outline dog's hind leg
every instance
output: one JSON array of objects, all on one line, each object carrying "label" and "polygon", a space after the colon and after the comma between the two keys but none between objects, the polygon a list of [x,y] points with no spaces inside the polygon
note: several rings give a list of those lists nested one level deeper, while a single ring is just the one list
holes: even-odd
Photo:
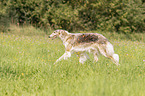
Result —
[{"label": "dog's hind leg", "polygon": [[93,53],[94,55],[94,61],[97,62],[98,60],[98,58],[97,53]]},{"label": "dog's hind leg", "polygon": [[70,56],[71,58],[71,52],[66,51],[59,59],[58,58],[54,64],[57,63],[57,62],[62,60],[63,58],[65,60],[69,58]]},{"label": "dog's hind leg", "polygon": [[90,59],[88,55],[84,52],[80,53],[80,55],[79,62],[83,64],[87,59]]},{"label": "dog's hind leg", "polygon": [[91,50],[91,52],[94,56],[94,61],[97,62],[98,61],[98,57],[99,53],[97,49],[93,50]]},{"label": "dog's hind leg", "polygon": [[112,63],[115,63],[117,66],[120,65],[119,62],[119,55],[118,54],[114,54],[114,50],[113,45],[109,42],[108,41],[106,45],[101,45],[98,47],[101,54],[110,59],[114,62]]}]

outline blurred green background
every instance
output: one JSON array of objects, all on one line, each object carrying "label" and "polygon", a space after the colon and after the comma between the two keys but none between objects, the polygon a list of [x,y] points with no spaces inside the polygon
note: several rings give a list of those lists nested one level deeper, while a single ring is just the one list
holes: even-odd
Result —
[{"label": "blurred green background", "polygon": [[132,32],[140,33],[145,32],[145,5],[144,0],[0,0],[0,31],[4,32],[10,30],[6,27],[11,23],[17,24],[20,25],[26,25],[30,24],[36,27],[46,29],[64,29],[70,31],[98,30],[105,31],[129,33],[134,33]]}]

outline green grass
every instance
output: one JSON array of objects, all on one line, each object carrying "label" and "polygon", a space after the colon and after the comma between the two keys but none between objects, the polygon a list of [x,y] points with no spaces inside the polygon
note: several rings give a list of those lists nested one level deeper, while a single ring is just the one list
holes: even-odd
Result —
[{"label": "green grass", "polygon": [[[114,64],[108,59],[102,56],[99,57],[99,61],[97,63],[93,62],[93,58],[90,54],[91,59],[84,64],[80,64],[78,61],[78,57],[74,54],[69,60],[64,60],[54,65],[53,64],[64,52],[64,47],[60,39],[50,40],[46,34],[40,30],[30,27],[20,28],[16,27],[11,30],[16,32],[6,33],[1,33],[0,36],[0,96],[145,96],[145,52],[145,42],[141,39],[140,41],[128,40],[118,38],[124,35],[114,34],[112,37],[111,33],[103,33],[111,42],[114,46],[115,51],[120,57],[120,66],[118,67]],[[142,36],[145,36],[143,33]]]}]

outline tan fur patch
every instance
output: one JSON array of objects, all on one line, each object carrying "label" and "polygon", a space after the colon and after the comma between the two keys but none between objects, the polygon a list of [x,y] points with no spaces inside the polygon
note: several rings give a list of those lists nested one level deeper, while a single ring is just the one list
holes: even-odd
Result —
[{"label": "tan fur patch", "polygon": [[77,42],[80,43],[85,43],[94,42],[98,40],[98,36],[97,36],[93,34],[83,34],[79,36],[78,35]]},{"label": "tan fur patch", "polygon": [[95,42],[99,44],[106,44],[107,40],[108,41],[104,36],[96,34],[89,34],[85,33],[87,34],[83,34],[77,37],[76,43],[82,43],[80,44],[85,43],[95,43]]}]

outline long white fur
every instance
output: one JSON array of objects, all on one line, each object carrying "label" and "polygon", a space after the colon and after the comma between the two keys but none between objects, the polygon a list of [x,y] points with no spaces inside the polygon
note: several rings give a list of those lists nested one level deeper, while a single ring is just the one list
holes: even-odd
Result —
[{"label": "long white fur", "polygon": [[[80,56],[79,61],[80,63],[84,63],[88,58],[89,60],[89,56],[85,53],[88,52],[93,53],[94,57],[94,59],[97,63],[98,60],[98,57],[99,53],[100,53],[106,57],[111,59],[118,67],[119,63],[119,55],[114,53],[114,49],[112,44],[109,42],[106,43],[108,44],[104,44],[100,45],[96,43],[93,46],[93,44],[90,46],[85,46],[85,47],[81,45],[76,46],[72,46],[70,50],[68,51],[67,49],[65,52],[59,59],[57,59],[55,63],[56,63],[61,60],[63,59],[65,60],[69,58],[70,56],[71,58],[71,54],[75,52],[80,52]],[[65,48],[70,44],[65,40],[67,40],[67,36],[73,35],[78,36],[82,35],[82,33],[69,33],[68,31],[62,30],[55,30],[57,31],[53,31],[55,32],[51,34],[50,37],[59,36],[61,40],[62,40],[65,47]],[[63,36],[62,32],[66,32],[67,35],[65,36]],[[105,37],[103,35],[99,34],[97,34],[103,37],[104,39]],[[93,34],[92,32],[91,34]]]}]

